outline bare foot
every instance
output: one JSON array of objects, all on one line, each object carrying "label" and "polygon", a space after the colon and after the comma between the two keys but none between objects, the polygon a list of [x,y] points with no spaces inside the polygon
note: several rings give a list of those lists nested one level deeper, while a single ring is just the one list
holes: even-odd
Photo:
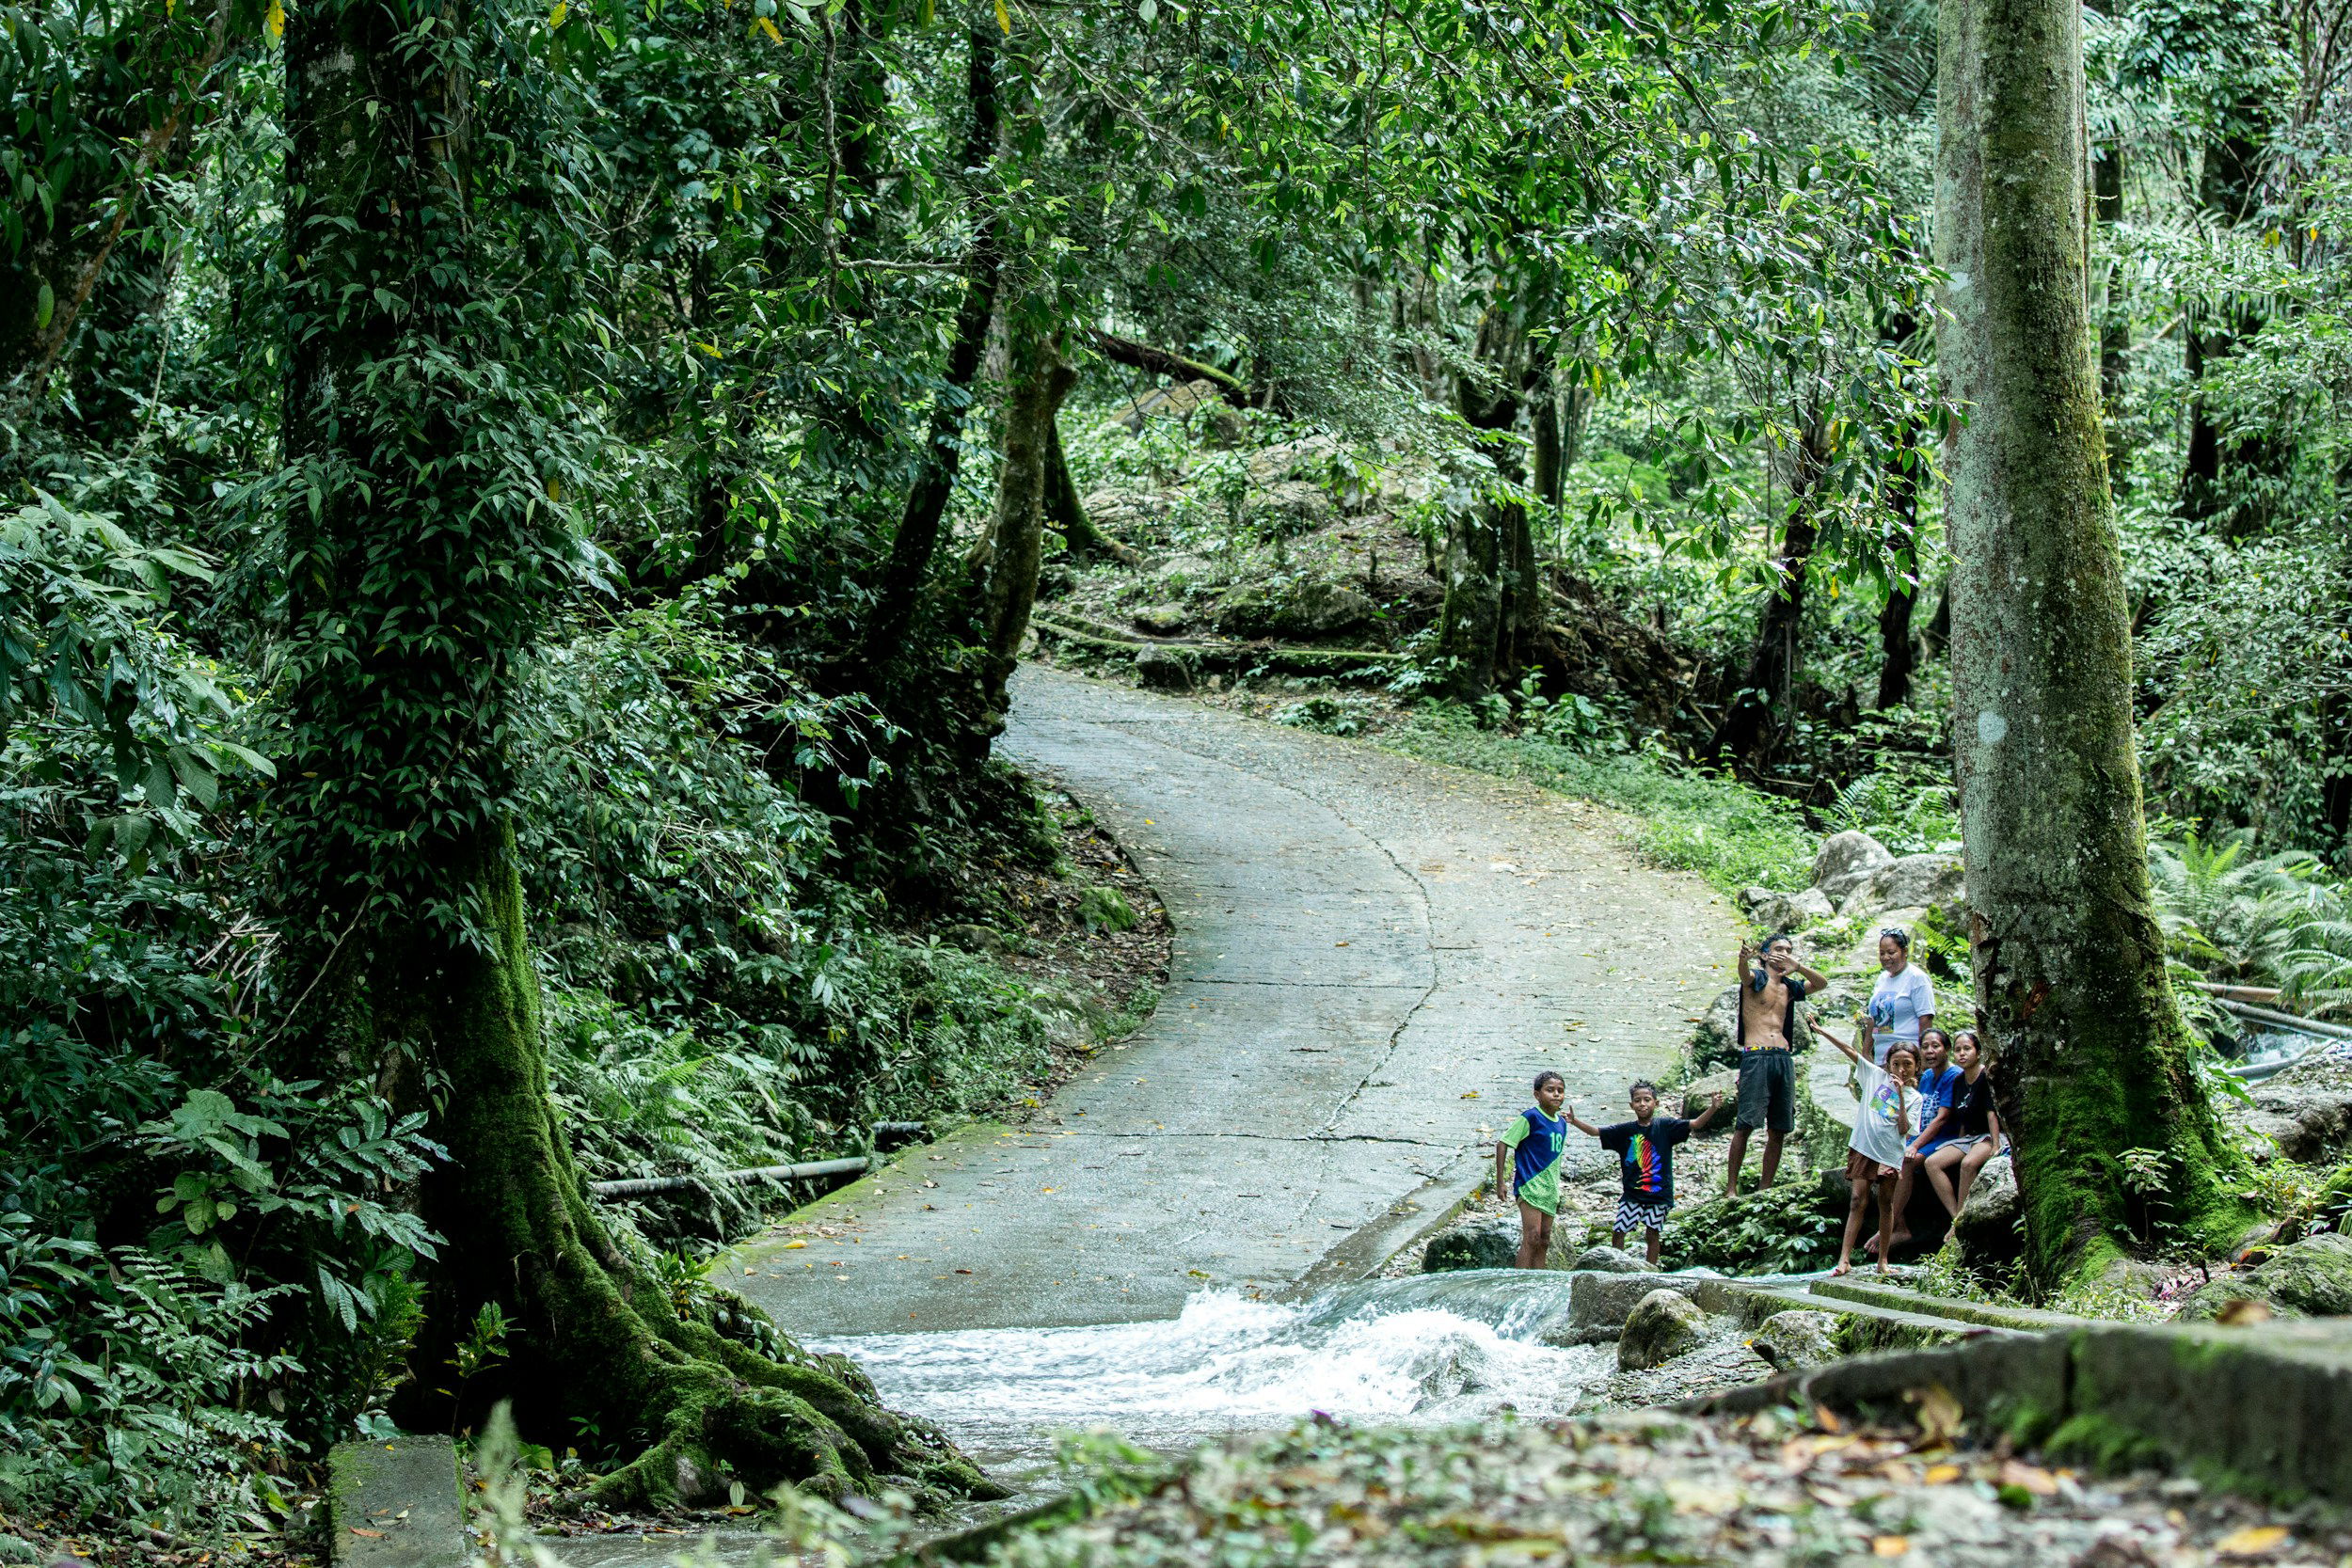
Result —
[{"label": "bare foot", "polygon": [[1913,1233],[1906,1229],[1898,1229],[1893,1236],[1891,1244],[1896,1245],[1902,1244],[1912,1240]]},{"label": "bare foot", "polygon": [[1889,1266],[1883,1260],[1877,1264],[1877,1273],[1883,1276],[1890,1274]]},{"label": "bare foot", "polygon": [[1851,1264],[1850,1260],[1840,1260],[1830,1272],[1832,1277],[1848,1275],[1851,1271]]}]

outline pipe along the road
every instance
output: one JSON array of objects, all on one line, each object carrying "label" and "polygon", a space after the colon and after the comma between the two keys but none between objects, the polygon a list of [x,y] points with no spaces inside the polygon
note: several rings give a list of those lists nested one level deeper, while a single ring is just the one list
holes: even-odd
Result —
[{"label": "pipe along the road", "polygon": [[[619,1180],[589,1183],[590,1196],[603,1199],[634,1198],[701,1188],[714,1184],[729,1185],[766,1180],[786,1180],[863,1173],[875,1164],[871,1157],[848,1157],[829,1160],[750,1168],[713,1174]],[[918,1136],[926,1130],[926,1122],[875,1122],[870,1130],[878,1145],[885,1135]]]}]

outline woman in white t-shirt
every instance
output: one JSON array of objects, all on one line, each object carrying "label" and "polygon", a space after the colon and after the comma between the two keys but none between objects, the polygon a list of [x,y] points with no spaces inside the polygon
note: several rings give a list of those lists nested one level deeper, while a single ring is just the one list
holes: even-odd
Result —
[{"label": "woman in white t-shirt", "polygon": [[1910,1136],[1917,1125],[1920,1099],[1916,1086],[1918,1056],[1916,1046],[1899,1041],[1891,1042],[1884,1069],[1816,1022],[1813,1032],[1827,1039],[1856,1065],[1860,1094],[1847,1163],[1851,1199],[1840,1256],[1832,1274],[1841,1275],[1851,1272],[1851,1254],[1874,1195],[1878,1214],[1878,1271],[1886,1274],[1894,1223],[1892,1200]]},{"label": "woman in white t-shirt", "polygon": [[1911,936],[1904,928],[1889,927],[1879,933],[1878,955],[1883,973],[1877,980],[1868,1003],[1862,1040],[1881,1069],[1885,1067],[1892,1045],[1899,1041],[1918,1047],[1921,1029],[1931,1024],[1937,1004],[1932,986],[1925,972],[1910,959]]}]

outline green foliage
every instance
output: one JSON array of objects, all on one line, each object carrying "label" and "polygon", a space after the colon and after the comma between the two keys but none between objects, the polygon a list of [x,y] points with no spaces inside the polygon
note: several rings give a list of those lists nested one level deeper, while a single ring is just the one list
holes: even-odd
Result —
[{"label": "green foliage", "polygon": [[1138,917],[1124,895],[1116,888],[1101,885],[1088,887],[1080,896],[1079,911],[1082,919],[1090,930],[1126,931],[1135,927]]},{"label": "green foliage", "polygon": [[1534,783],[1544,787],[1614,807],[1639,818],[1640,844],[1659,863],[1696,871],[1725,895],[1752,885],[1803,887],[1807,879],[1818,841],[1794,806],[1722,777],[1686,768],[1650,752],[1595,757],[1546,741],[1483,733],[1466,724],[1420,716],[1414,721],[1381,733],[1380,744],[1413,755]]},{"label": "green foliage", "polygon": [[1816,1183],[1787,1180],[1773,1187],[1730,1198],[1718,1197],[1679,1210],[1662,1236],[1661,1261],[1670,1269],[1704,1266],[1728,1273],[1796,1273],[1826,1268],[1835,1262],[1844,1217],[1843,1206],[1826,1207]]}]

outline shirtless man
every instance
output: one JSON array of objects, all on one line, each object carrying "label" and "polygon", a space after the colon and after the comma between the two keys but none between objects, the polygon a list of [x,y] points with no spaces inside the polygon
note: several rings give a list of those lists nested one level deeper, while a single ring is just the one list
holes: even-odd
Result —
[{"label": "shirtless man", "polygon": [[1738,961],[1740,998],[1736,1045],[1740,1053],[1737,1110],[1728,1153],[1727,1195],[1736,1196],[1750,1134],[1759,1126],[1767,1130],[1759,1190],[1771,1186],[1776,1174],[1786,1136],[1794,1124],[1795,1081],[1791,1050],[1797,1003],[1809,991],[1827,988],[1827,977],[1797,961],[1790,936],[1774,932],[1758,950],[1742,943]]}]

